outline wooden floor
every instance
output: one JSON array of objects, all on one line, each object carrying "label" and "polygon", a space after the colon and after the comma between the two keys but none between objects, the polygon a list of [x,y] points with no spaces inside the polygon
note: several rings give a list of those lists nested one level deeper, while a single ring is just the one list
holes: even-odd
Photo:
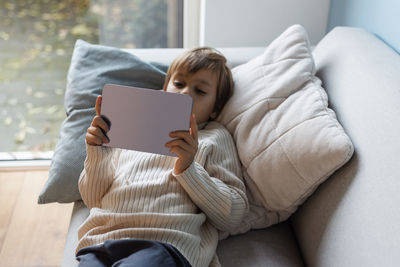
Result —
[{"label": "wooden floor", "polygon": [[4,172],[0,171],[0,267],[6,267],[33,266],[38,267],[61,266],[62,257],[67,230],[72,210],[72,204],[61,204],[57,203],[41,205],[37,205],[37,198],[48,176],[48,171],[12,171]]}]

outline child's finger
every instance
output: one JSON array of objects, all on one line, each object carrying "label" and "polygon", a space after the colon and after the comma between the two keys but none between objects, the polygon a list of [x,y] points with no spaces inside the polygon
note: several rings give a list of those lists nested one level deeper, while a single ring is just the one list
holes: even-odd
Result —
[{"label": "child's finger", "polygon": [[102,141],[100,137],[95,136],[88,132],[86,135],[86,143],[90,145],[102,145]]},{"label": "child's finger", "polygon": [[187,157],[187,151],[186,151],[183,149],[179,147],[175,146],[173,147],[171,147],[169,152],[172,153],[176,154],[178,157],[178,158],[182,159]]},{"label": "child's finger", "polygon": [[95,127],[97,127],[101,128],[104,132],[108,132],[109,131],[109,127],[108,125],[101,116],[96,115],[93,120],[91,125]]},{"label": "child's finger", "polygon": [[100,128],[91,126],[91,127],[88,128],[87,132],[94,136],[98,137],[100,139],[105,143],[107,143],[109,142],[108,138]]},{"label": "child's finger", "polygon": [[101,112],[101,107],[102,97],[103,96],[99,95],[96,100],[95,108],[96,114],[96,115],[100,116]]},{"label": "child's finger", "polygon": [[192,114],[191,116],[190,123],[191,125],[190,132],[193,138],[193,139],[197,141],[198,137],[198,129],[196,120],[195,115],[196,114]]},{"label": "child's finger", "polygon": [[107,139],[101,129],[96,127],[91,126],[91,127],[88,128],[87,132],[94,136],[95,136],[103,140],[103,141],[107,140]]},{"label": "child's finger", "polygon": [[184,141],[180,139],[176,140],[173,140],[165,144],[166,147],[178,147],[188,152],[193,153],[194,149],[193,147],[188,144]]},{"label": "child's finger", "polygon": [[194,147],[195,145],[196,147],[196,143],[195,141],[189,133],[188,131],[177,131],[175,132],[171,132],[169,135],[170,137],[175,138],[180,138],[184,140],[185,142]]}]

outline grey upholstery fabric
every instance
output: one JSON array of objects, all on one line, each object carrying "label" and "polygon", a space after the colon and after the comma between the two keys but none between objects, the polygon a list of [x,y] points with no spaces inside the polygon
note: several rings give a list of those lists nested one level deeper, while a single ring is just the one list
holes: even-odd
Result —
[{"label": "grey upholstery fabric", "polygon": [[375,36],[361,29],[339,27],[330,32],[315,48],[314,55],[317,68],[317,74],[322,80],[331,104],[337,115],[339,120],[352,140],[355,148],[355,155],[349,163],[329,178],[293,217],[294,228],[307,266],[339,266],[343,267],[366,266],[399,266],[400,260],[400,204],[400,155],[400,56]]},{"label": "grey upholstery fabric", "polygon": [[231,267],[264,267],[297,267],[304,266],[290,223],[287,221],[268,228],[260,230],[253,230],[245,234],[230,237],[220,242],[217,249],[217,253],[222,266]]},{"label": "grey upholstery fabric", "polygon": [[75,201],[74,205],[67,235],[62,262],[62,267],[73,267],[78,266],[78,262],[75,258],[75,251],[77,247],[78,243],[78,229],[79,227],[89,215],[89,211],[83,202],[84,201]]}]

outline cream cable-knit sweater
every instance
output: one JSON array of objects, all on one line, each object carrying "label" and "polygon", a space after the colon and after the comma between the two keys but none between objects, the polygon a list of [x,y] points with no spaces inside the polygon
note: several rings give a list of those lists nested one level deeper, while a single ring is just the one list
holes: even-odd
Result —
[{"label": "cream cable-knit sweater", "polygon": [[79,189],[84,202],[90,210],[90,214],[86,221],[80,226],[78,250],[84,247],[102,243],[106,240],[129,238],[152,240],[173,244],[193,266],[219,266],[215,252],[218,241],[218,231],[228,231],[237,226],[248,211],[248,203],[241,177],[241,169],[235,146],[230,134],[223,126],[215,122],[211,122],[203,129],[198,132],[199,146],[194,162],[183,172],[177,175],[173,173],[175,157],[97,146],[87,145],[87,157],[79,181]]}]

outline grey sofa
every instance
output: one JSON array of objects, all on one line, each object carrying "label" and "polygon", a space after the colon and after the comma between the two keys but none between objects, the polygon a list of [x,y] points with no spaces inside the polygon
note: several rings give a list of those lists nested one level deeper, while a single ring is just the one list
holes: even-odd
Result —
[{"label": "grey sofa", "polygon": [[[339,120],[352,140],[355,148],[355,154],[347,164],[332,175],[298,210],[290,219],[265,229],[253,230],[245,234],[234,236],[221,241],[217,251],[222,266],[338,266],[342,267],[369,266],[400,266],[400,87],[400,56],[375,36],[361,29],[338,27],[325,36],[313,51],[317,69],[317,76],[322,80],[329,97],[330,106],[336,113]],[[74,254],[77,242],[77,228],[88,215],[88,211],[82,202],[75,202],[64,253],[62,266],[68,267],[77,266]],[[134,53],[144,60],[170,63],[175,56],[180,53],[181,49],[137,49]],[[221,50],[233,66],[243,63],[262,52],[263,48],[230,48]]]}]

